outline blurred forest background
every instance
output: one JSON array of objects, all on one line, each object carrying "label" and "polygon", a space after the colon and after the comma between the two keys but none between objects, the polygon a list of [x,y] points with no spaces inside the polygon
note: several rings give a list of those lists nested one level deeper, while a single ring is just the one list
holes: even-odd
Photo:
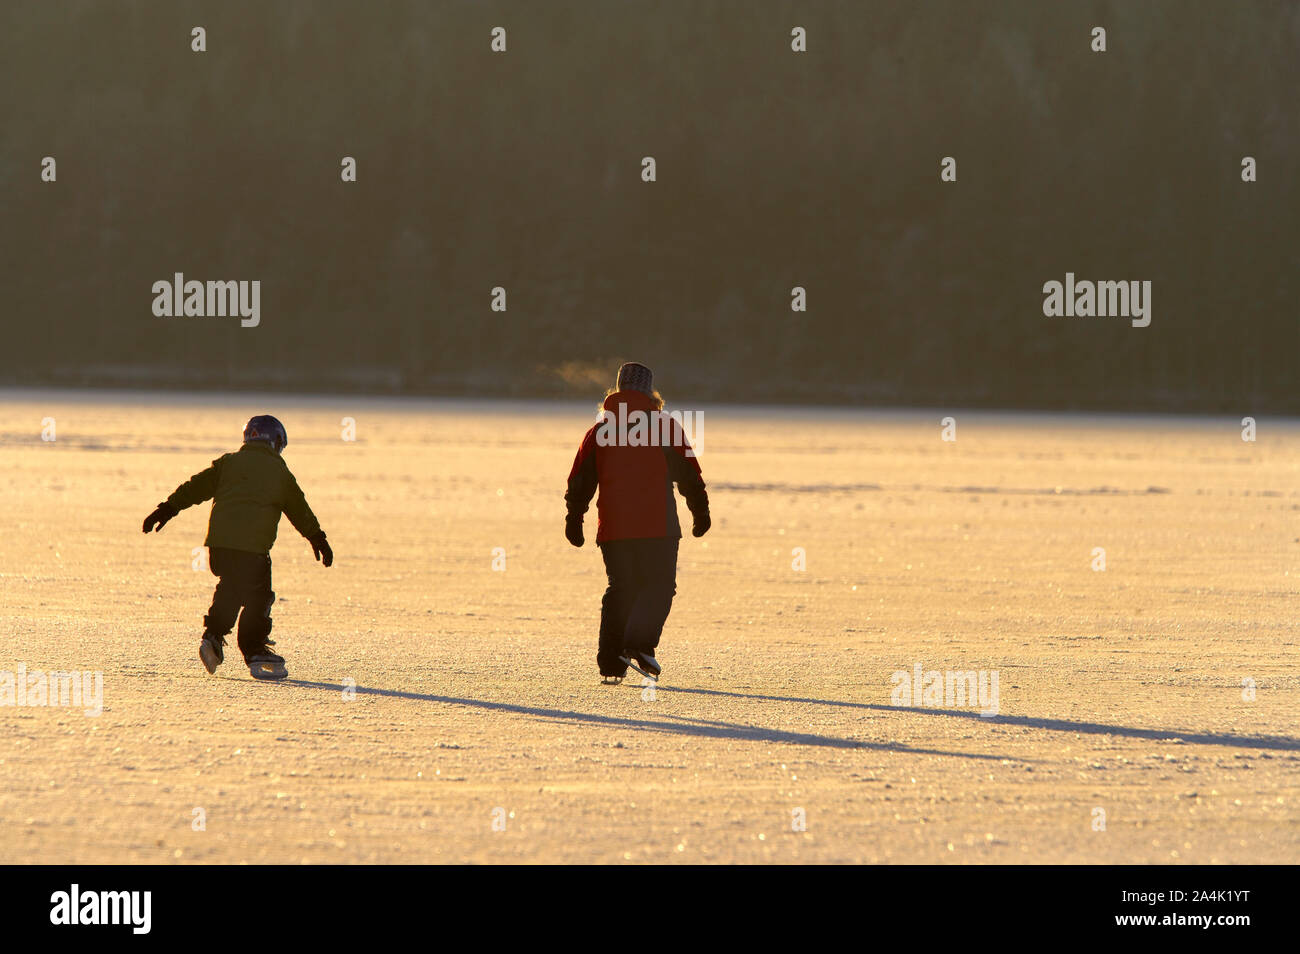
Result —
[{"label": "blurred forest background", "polygon": [[[0,384],[534,396],[591,394],[608,384],[619,359],[647,361],[674,406],[702,400],[1300,413],[1295,383],[1300,340],[1300,4],[1291,0],[851,0],[840,2],[549,0],[545,2],[8,0],[0,8],[0,279],[4,308]],[[1044,318],[1042,284],[1070,272],[1089,280],[1152,280],[1152,325],[1138,330],[1122,319]],[[262,281],[261,327],[244,330],[235,319],[155,318],[151,285],[180,271],[189,279]],[[807,28],[808,53],[790,52],[792,27]],[[957,159],[957,183],[940,183],[941,157]],[[41,157],[56,157],[58,182],[40,182]],[[341,157],[357,158],[358,182],[340,181]],[[641,182],[641,157],[656,157],[658,182]],[[490,51],[492,27],[507,29],[508,53]],[[808,312],[790,311],[794,285],[807,288]],[[1258,182],[1241,181],[1242,156],[1258,160]],[[207,53],[190,51],[192,27],[207,29]],[[1090,51],[1092,27],[1106,28],[1108,52]],[[489,309],[492,287],[507,289],[508,311]]]}]

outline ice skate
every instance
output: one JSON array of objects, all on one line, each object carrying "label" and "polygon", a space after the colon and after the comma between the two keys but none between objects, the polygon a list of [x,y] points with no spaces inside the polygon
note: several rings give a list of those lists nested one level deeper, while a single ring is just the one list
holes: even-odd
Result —
[{"label": "ice skate", "polygon": [[220,636],[210,637],[205,635],[200,643],[199,656],[204,666],[209,674],[214,674],[216,670],[224,661],[224,655],[223,648],[225,644],[224,637]]},{"label": "ice skate", "polygon": [[263,680],[276,681],[286,679],[288,674],[284,658],[271,651],[269,647],[275,644],[272,640],[267,640],[262,649],[247,660],[250,673],[254,678]]},{"label": "ice skate", "polygon": [[620,657],[621,661],[643,676],[657,681],[662,670],[660,665],[652,653],[640,651],[633,651],[625,650],[624,655]]},{"label": "ice skate", "polygon": [[603,675],[601,679],[601,685],[618,685],[622,683],[624,679],[624,676]]}]

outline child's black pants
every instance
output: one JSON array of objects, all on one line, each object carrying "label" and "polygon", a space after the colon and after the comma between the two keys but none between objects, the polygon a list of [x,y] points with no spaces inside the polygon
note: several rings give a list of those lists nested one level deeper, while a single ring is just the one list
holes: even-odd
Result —
[{"label": "child's black pants", "polygon": [[608,579],[608,586],[603,598],[597,662],[602,675],[624,676],[627,667],[618,659],[625,649],[653,653],[659,642],[675,593],[675,577],[679,538],[648,538],[609,541],[600,545]]},{"label": "child's black pants", "polygon": [[225,636],[231,632],[239,617],[238,646],[246,661],[264,650],[272,625],[270,614],[275,595],[272,589],[271,561],[269,555],[212,546],[209,550],[209,568],[218,579],[212,604],[205,619],[205,636]]}]

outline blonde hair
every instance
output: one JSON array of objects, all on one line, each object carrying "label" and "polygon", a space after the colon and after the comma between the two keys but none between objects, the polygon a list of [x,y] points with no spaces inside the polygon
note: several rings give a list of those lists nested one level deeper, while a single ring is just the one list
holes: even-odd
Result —
[{"label": "blonde hair", "polygon": [[[657,410],[662,410],[665,404],[664,400],[659,392],[655,389],[650,396],[655,403]],[[604,399],[620,391],[616,384],[608,389],[598,406],[598,410],[603,409],[604,403]]]}]

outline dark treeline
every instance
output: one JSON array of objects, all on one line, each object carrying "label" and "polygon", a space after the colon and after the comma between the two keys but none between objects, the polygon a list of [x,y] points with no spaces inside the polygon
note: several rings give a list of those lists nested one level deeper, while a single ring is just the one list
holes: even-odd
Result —
[{"label": "dark treeline", "polygon": [[[479,2],[9,2],[0,7],[0,260],[5,310],[0,382],[510,395],[578,393],[607,383],[619,358],[650,362],[670,398],[894,404],[1300,412],[1294,379],[1300,344],[1300,5],[1288,0],[757,2],[750,0]],[[235,319],[155,318],[151,285],[178,272],[197,280],[261,280],[261,326],[244,330]],[[1084,280],[1151,280],[1151,326],[1139,329],[1120,318],[1044,318],[1042,285],[1069,272]],[[808,29],[808,53],[790,52],[792,27]],[[341,157],[357,158],[358,182],[340,182]],[[492,27],[506,27],[508,52],[490,52]],[[40,182],[41,158],[56,157],[57,183]],[[939,182],[943,156],[957,159],[957,182]],[[655,157],[658,182],[641,182],[641,157]],[[807,313],[790,311],[794,285],[807,288]],[[193,26],[207,29],[207,53],[190,51]],[[1092,27],[1107,29],[1107,53],[1091,52]],[[1258,160],[1258,182],[1241,181],[1242,157]],[[508,311],[489,310],[492,287],[506,288]]]}]

